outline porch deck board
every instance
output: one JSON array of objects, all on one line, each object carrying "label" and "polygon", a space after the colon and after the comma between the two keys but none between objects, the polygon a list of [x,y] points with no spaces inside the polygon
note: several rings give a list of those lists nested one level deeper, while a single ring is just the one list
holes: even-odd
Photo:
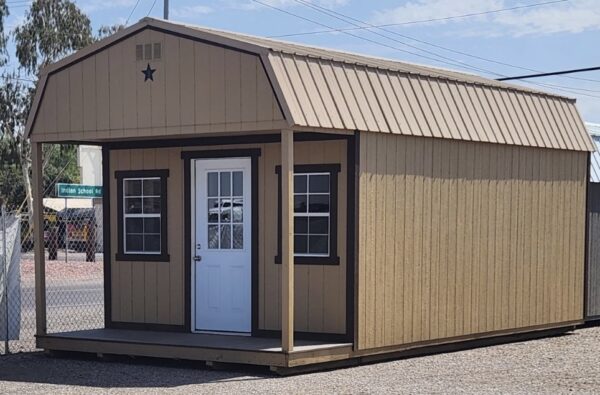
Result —
[{"label": "porch deck board", "polygon": [[[281,353],[281,340],[277,338],[269,338],[248,336],[192,333],[168,332],[116,329],[104,329],[85,330],[48,334],[43,337],[47,338],[73,340],[80,340],[119,343],[140,344],[164,346],[184,347],[210,349]],[[308,340],[294,340],[295,347],[293,353],[298,353],[330,349],[351,347],[352,343],[336,343]]]}]

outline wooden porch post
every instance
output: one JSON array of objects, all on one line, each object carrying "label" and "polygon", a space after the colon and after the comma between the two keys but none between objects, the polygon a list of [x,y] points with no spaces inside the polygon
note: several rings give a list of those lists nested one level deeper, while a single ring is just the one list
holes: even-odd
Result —
[{"label": "wooden porch post", "polygon": [[281,314],[282,322],[282,350],[285,352],[293,351],[294,343],[294,270],[293,253],[294,249],[293,218],[293,185],[294,153],[293,130],[282,130],[281,135],[281,155],[282,205],[281,209],[282,213],[282,275],[281,279],[282,283],[282,310]]},{"label": "wooden porch post", "polygon": [[46,325],[46,296],[45,273],[44,223],[43,210],[43,186],[42,143],[32,143],[32,184],[33,206],[33,226],[34,250],[35,272],[35,279],[36,321],[36,335],[45,335],[47,330]]}]

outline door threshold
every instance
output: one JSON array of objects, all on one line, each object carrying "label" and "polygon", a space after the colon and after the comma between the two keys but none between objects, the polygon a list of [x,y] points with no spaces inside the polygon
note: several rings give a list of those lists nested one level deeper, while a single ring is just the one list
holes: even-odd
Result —
[{"label": "door threshold", "polygon": [[209,334],[216,335],[235,336],[251,336],[253,335],[249,332],[242,332],[222,331],[216,331],[200,330],[196,329],[198,330],[193,331],[193,333],[198,334]]}]

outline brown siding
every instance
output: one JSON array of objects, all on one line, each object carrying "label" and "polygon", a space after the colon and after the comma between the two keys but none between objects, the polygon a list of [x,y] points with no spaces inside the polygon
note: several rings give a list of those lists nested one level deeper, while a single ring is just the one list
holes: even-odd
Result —
[{"label": "brown siding", "polygon": [[[111,187],[111,258],[116,255],[117,241],[116,182],[114,176],[115,170],[158,169],[169,169],[168,188],[168,250],[171,262],[111,262],[112,320],[123,322],[154,323],[176,325],[182,325],[184,321],[184,264],[184,234],[183,162],[181,158],[181,148],[159,148],[155,149],[113,150],[110,155]],[[339,266],[296,265],[295,301],[296,305],[295,324],[298,331],[345,333],[346,291],[346,233],[346,142],[339,141],[297,142],[295,146],[295,164],[338,163],[342,166],[338,179],[338,254],[341,262]],[[261,149],[258,168],[259,178],[259,278],[258,289],[259,329],[273,330],[280,328],[280,266],[274,262],[277,251],[277,177],[275,169],[280,163],[280,144],[252,145]],[[184,150],[217,149],[228,149],[246,146],[189,147]]]},{"label": "brown siding", "polygon": [[[587,309],[586,313],[588,317],[592,317],[596,318],[600,317],[600,213],[596,212],[591,212],[589,215],[589,247],[587,289]],[[591,184],[595,186],[599,184]]]},{"label": "brown siding", "polygon": [[[154,31],[145,30],[49,76],[37,119],[33,127],[32,138],[38,141],[77,140],[93,141],[111,138],[126,138],[161,135],[165,137],[170,136],[233,131],[276,130],[286,126],[265,71],[259,57]],[[135,60],[135,45],[146,43],[163,43],[161,60]],[[148,63],[156,70],[153,81],[144,82],[142,71]]]},{"label": "brown siding", "polygon": [[396,345],[579,320],[583,313],[583,284],[586,153],[380,134],[362,133],[360,143],[358,294],[358,349]]}]

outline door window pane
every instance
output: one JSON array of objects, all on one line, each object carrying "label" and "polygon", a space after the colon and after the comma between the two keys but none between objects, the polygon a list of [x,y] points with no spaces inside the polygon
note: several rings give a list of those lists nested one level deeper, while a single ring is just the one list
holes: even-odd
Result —
[{"label": "door window pane", "polygon": [[234,173],[233,171],[233,195],[236,196],[243,196],[243,172],[239,171],[235,171]]},{"label": "door window pane", "polygon": [[233,249],[243,249],[243,225],[233,225]]},{"label": "door window pane", "polygon": [[223,196],[231,196],[231,173],[229,172],[221,172],[220,175],[220,195]]},{"label": "door window pane", "polygon": [[207,175],[207,195],[210,197],[218,196],[218,173],[216,172],[208,172]]},{"label": "door window pane", "polygon": [[243,222],[243,199],[239,198],[237,199],[233,199],[232,215],[232,219],[234,223],[239,223]]},{"label": "door window pane", "polygon": [[220,202],[220,213],[221,217],[220,221],[223,223],[231,222],[231,209],[232,211],[231,203],[232,205],[231,199],[227,198],[229,199],[221,199]]},{"label": "door window pane", "polygon": [[219,247],[219,234],[218,229],[219,229],[218,225],[209,225],[208,228],[208,248],[211,249],[218,249]]},{"label": "door window pane", "polygon": [[229,225],[221,225],[220,232],[221,230],[220,244],[220,248],[223,249],[230,249],[231,247],[231,226]]},{"label": "door window pane", "polygon": [[218,199],[214,198],[210,198],[207,200],[208,206],[208,222],[211,223],[216,223],[218,222],[220,213],[219,212],[219,206]]}]

